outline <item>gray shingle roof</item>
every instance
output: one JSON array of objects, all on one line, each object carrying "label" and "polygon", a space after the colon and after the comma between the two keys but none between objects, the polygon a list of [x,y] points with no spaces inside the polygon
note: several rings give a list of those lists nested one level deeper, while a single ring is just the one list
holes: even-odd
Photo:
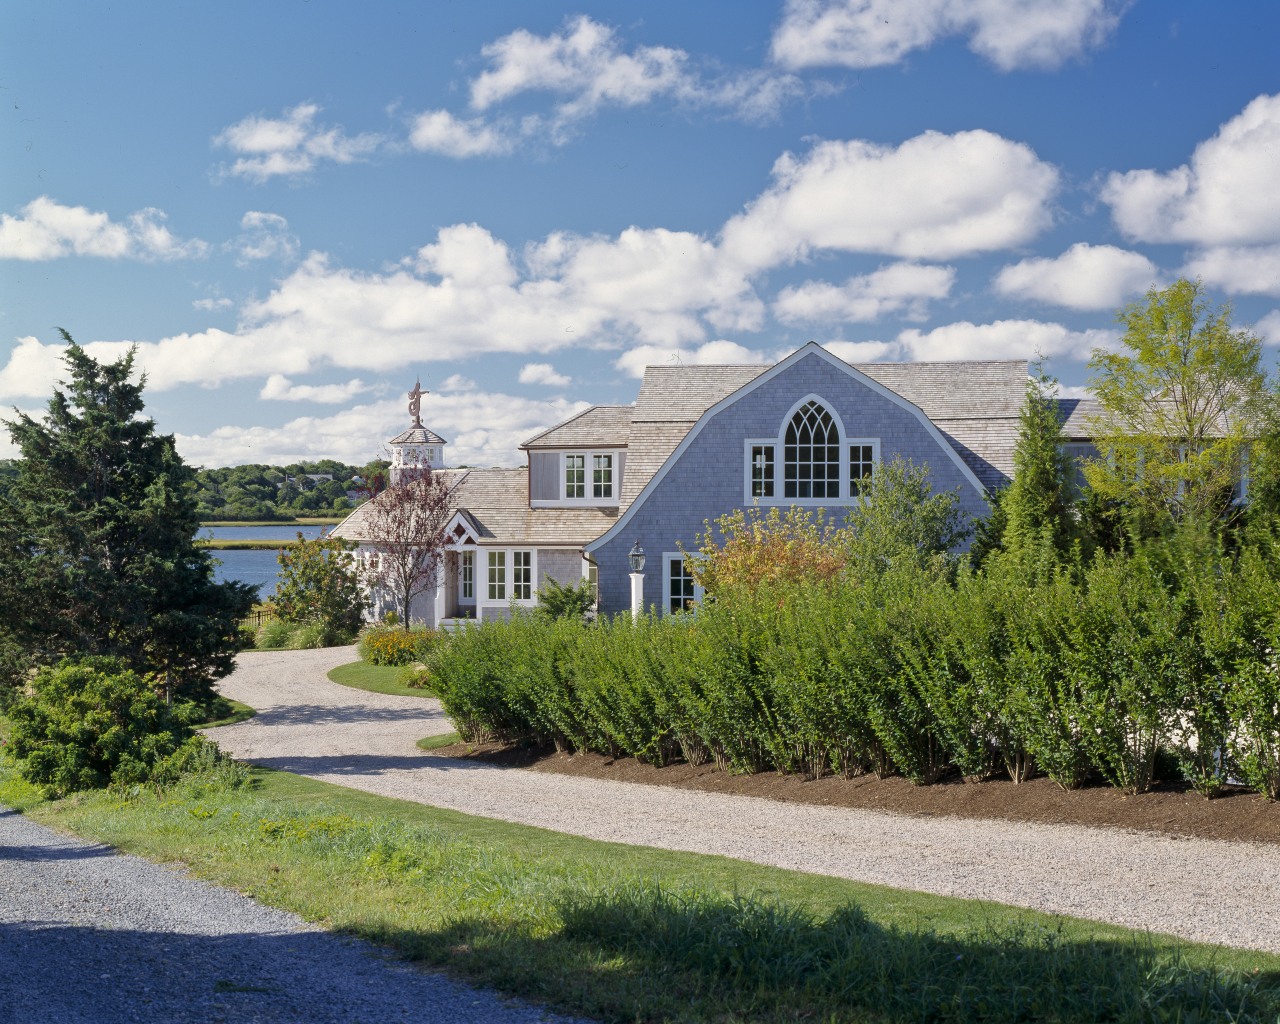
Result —
[{"label": "gray shingle roof", "polygon": [[447,443],[441,437],[425,427],[413,427],[398,435],[389,442],[391,444],[412,443],[443,444]]},{"label": "gray shingle roof", "polygon": [[628,443],[633,405],[619,406],[593,406],[566,421],[556,425],[526,441],[521,445],[521,449],[557,449],[577,447],[625,447]]},{"label": "gray shingle roof", "polygon": [[[477,469],[447,472],[458,475],[450,493],[450,507],[466,511],[482,538],[482,542],[497,545],[582,545],[604,533],[617,519],[615,510],[584,507],[580,508],[529,509],[527,468],[514,469]],[[379,499],[375,499],[356,510],[333,532],[332,536],[353,541],[368,540],[363,520],[370,506]]]}]

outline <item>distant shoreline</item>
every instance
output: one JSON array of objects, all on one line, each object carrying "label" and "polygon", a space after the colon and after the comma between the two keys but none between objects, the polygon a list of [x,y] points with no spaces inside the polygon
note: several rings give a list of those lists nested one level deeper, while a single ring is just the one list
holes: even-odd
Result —
[{"label": "distant shoreline", "polygon": [[278,550],[296,547],[300,543],[296,540],[258,538],[250,539],[210,538],[203,539],[197,538],[195,542],[197,547],[215,550]]},{"label": "distant shoreline", "polygon": [[337,525],[344,521],[346,516],[338,517],[303,517],[287,520],[217,520],[200,522],[202,527],[241,527],[270,526],[290,526]]}]

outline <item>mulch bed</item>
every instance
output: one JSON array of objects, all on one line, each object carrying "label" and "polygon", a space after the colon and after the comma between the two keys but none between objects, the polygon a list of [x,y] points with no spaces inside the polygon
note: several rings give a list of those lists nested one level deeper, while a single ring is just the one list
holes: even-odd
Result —
[{"label": "mulch bed", "polygon": [[1139,830],[1184,837],[1280,844],[1280,806],[1246,789],[1233,789],[1210,801],[1181,784],[1163,784],[1146,794],[1129,797],[1102,783],[1067,792],[1044,777],[1016,785],[1004,779],[969,784],[958,778],[929,786],[917,786],[901,778],[878,779],[872,775],[849,779],[827,777],[810,781],[773,772],[742,776],[717,771],[713,765],[691,766],[682,762],[660,769],[632,759],[613,759],[593,753],[561,754],[550,748],[460,743],[432,750],[432,754],[559,774],[764,798],[782,802],[870,809],[917,816],[974,818],[1085,825]]}]

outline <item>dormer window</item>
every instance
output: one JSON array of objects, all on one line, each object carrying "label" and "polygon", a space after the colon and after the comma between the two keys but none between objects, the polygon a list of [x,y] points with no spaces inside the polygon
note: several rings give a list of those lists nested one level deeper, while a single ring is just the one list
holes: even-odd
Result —
[{"label": "dormer window", "polygon": [[613,475],[613,454],[597,454],[592,456],[593,473],[592,478],[592,497],[598,499],[610,499],[614,498]]},{"label": "dormer window", "polygon": [[780,425],[779,437],[745,441],[746,464],[744,496],[747,502],[768,505],[803,505],[848,504],[866,492],[879,457],[879,438],[846,438],[839,418],[819,396],[809,396],[792,409]]},{"label": "dormer window", "polygon": [[585,469],[586,455],[566,454],[564,458],[565,487],[563,496],[568,499],[580,499],[585,497]]}]

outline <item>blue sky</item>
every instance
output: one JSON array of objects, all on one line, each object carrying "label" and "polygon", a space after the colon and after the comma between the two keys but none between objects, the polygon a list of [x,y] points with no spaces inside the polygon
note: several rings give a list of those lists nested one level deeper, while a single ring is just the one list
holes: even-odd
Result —
[{"label": "blue sky", "polygon": [[152,415],[192,463],[208,465],[330,457],[363,463],[407,423],[404,394],[421,374],[424,421],[452,443],[451,462],[517,465],[520,441],[588,404],[632,401],[646,363],[771,361],[813,338],[851,361],[1044,356],[1067,388],[1085,384],[1090,349],[1116,344],[1115,308],[1182,274],[1198,277],[1267,343],[1272,365],[1280,337],[1280,6],[1169,0],[783,0],[773,3],[388,4],[384,3],[55,4],[11,0],[0,14],[0,405],[38,411],[61,372],[59,326],[103,359],[136,342]]}]

